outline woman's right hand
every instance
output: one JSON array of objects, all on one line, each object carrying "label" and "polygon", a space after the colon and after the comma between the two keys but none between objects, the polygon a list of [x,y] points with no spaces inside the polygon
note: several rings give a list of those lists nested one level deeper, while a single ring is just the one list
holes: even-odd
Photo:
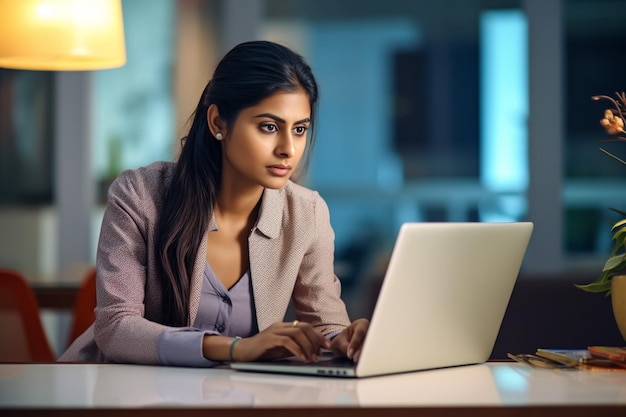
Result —
[{"label": "woman's right hand", "polygon": [[232,353],[233,360],[241,362],[282,358],[293,355],[305,362],[316,362],[322,348],[330,349],[330,341],[309,324],[295,320],[287,323],[276,323],[255,335],[251,337],[242,339],[233,346]]}]

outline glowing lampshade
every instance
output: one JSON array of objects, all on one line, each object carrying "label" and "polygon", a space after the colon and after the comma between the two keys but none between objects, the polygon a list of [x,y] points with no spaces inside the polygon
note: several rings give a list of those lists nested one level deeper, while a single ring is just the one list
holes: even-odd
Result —
[{"label": "glowing lampshade", "polygon": [[0,67],[33,70],[91,70],[121,67],[126,61],[121,0],[0,0]]}]

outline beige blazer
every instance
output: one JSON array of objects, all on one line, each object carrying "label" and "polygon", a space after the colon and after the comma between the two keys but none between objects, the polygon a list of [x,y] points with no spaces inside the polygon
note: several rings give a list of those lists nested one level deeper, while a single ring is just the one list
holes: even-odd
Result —
[{"label": "beige blazer", "polygon": [[[160,335],[168,328],[161,324],[161,290],[157,275],[155,248],[155,230],[165,191],[173,172],[174,163],[158,162],[147,167],[123,172],[110,187],[97,250],[97,302],[95,323],[69,347],[59,361],[107,361],[149,364],[158,364],[157,343]],[[281,190],[266,189],[263,194],[258,221],[249,238],[250,269],[258,326],[260,331],[275,323],[283,320],[291,299],[297,319],[310,323],[324,334],[341,330],[350,324],[346,309],[340,297],[340,283],[334,273],[334,232],[331,228],[328,207],[319,194],[289,181]],[[190,309],[190,323],[194,322],[199,306],[207,246],[206,232],[196,259],[191,282]],[[209,225],[209,229],[216,227],[214,218]]]}]

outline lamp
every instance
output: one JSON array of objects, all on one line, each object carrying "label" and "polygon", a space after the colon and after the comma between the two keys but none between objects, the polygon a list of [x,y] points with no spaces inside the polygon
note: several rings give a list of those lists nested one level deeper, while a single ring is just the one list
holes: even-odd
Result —
[{"label": "lamp", "polygon": [[114,68],[124,65],[126,61],[121,0],[0,0],[0,67],[16,69],[70,71]]}]

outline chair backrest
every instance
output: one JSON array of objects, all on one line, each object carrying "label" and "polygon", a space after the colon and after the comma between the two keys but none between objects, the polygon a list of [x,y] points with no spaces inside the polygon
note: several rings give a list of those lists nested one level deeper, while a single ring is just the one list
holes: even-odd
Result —
[{"label": "chair backrest", "polygon": [[89,327],[95,320],[95,315],[94,311],[96,304],[96,269],[94,266],[86,275],[77,294],[73,309],[72,322],[69,333],[68,342],[68,346]]},{"label": "chair backrest", "polygon": [[3,334],[0,338],[0,362],[52,362],[56,360],[55,355],[51,348],[42,324],[39,307],[32,289],[24,277],[16,271],[8,269],[0,269],[0,328]]}]

